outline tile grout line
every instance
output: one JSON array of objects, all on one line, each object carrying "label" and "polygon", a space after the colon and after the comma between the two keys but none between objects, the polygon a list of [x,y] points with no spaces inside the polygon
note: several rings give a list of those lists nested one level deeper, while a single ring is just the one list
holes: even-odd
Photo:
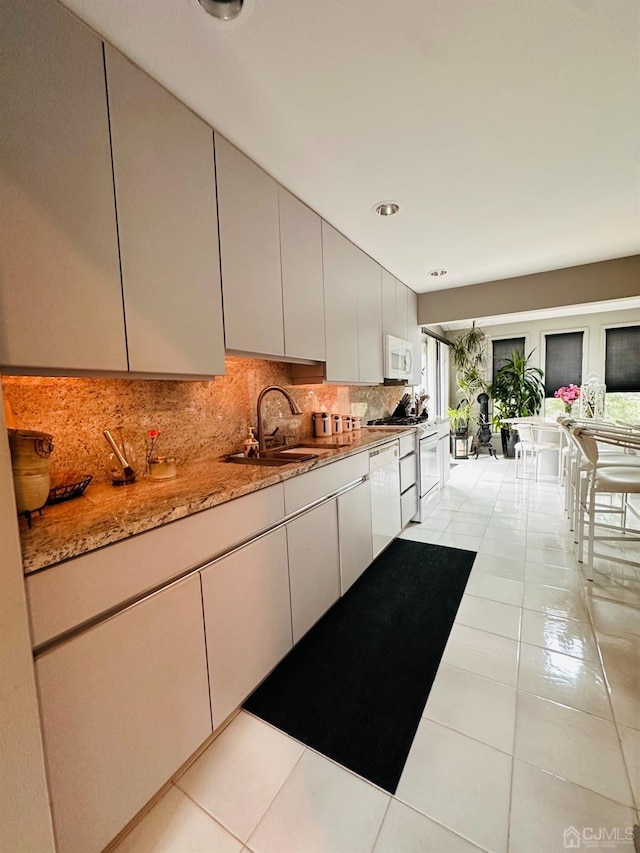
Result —
[{"label": "tile grout line", "polygon": [[171,787],[175,788],[203,813],[218,826],[244,846],[246,842],[245,842],[217,818],[212,815],[199,803],[189,794],[178,785],[177,782],[171,782]]}]

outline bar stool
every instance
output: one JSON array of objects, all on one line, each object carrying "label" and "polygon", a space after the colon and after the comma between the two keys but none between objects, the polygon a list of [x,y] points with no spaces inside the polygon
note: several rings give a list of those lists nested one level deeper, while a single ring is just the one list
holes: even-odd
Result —
[{"label": "bar stool", "polygon": [[598,510],[596,499],[599,494],[621,495],[625,511],[628,494],[640,494],[640,464],[628,460],[636,460],[640,463],[640,458],[624,454],[627,461],[621,464],[599,464],[598,440],[611,443],[626,449],[640,448],[640,439],[627,438],[628,444],[623,444],[619,433],[600,431],[581,426],[572,426],[569,431],[579,447],[586,461],[585,477],[580,481],[579,496],[578,562],[584,562],[584,543],[585,523],[587,527],[587,579],[593,581],[593,558],[597,556],[635,566],[640,566],[640,562],[628,560],[610,555],[596,554],[594,548],[595,541],[640,542],[640,531],[626,526],[626,513],[623,512],[621,526],[616,528],[610,525],[598,524],[608,530],[615,530],[619,535],[596,535],[596,526],[595,515]]}]

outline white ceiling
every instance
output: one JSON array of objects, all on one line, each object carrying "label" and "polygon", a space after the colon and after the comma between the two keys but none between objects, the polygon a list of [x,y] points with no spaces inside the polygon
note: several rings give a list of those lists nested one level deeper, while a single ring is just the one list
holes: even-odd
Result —
[{"label": "white ceiling", "polygon": [[[195,0],[64,0],[64,4],[164,85],[304,201],[417,292],[456,286],[640,253],[640,4],[635,0],[247,0],[239,18],[226,24],[208,16]],[[376,201],[396,199],[402,207],[397,217],[383,219],[370,213]],[[428,277],[428,271],[443,267],[449,271],[444,278]]]}]

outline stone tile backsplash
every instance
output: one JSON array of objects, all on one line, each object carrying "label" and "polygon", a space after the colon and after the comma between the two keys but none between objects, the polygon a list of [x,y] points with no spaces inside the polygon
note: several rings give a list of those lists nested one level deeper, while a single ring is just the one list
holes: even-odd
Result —
[{"label": "stone tile backsplash", "polygon": [[226,360],[227,375],[208,381],[192,381],[25,377],[2,377],[3,394],[10,403],[18,428],[50,432],[54,438],[55,449],[51,457],[52,472],[73,469],[94,476],[94,483],[107,480],[104,464],[109,450],[101,431],[121,427],[136,453],[139,471],[144,469],[148,430],[160,430],[157,447],[159,454],[176,456],[180,463],[215,457],[240,449],[250,426],[256,424],[256,399],[264,386],[275,384],[286,387],[303,411],[301,416],[292,416],[283,395],[273,394],[265,397],[265,426],[268,433],[278,427],[279,435],[302,441],[313,434],[311,411],[323,410],[361,415],[364,421],[390,414],[406,389],[382,386],[292,385],[290,366],[279,362],[228,356]]}]

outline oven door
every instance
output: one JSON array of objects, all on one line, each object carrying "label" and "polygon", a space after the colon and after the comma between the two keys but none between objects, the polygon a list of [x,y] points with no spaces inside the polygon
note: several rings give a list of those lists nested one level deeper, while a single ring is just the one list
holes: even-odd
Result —
[{"label": "oven door", "polygon": [[438,452],[438,438],[437,431],[424,436],[420,440],[420,497],[421,499],[428,495],[432,490],[438,488],[440,481],[440,462]]}]

